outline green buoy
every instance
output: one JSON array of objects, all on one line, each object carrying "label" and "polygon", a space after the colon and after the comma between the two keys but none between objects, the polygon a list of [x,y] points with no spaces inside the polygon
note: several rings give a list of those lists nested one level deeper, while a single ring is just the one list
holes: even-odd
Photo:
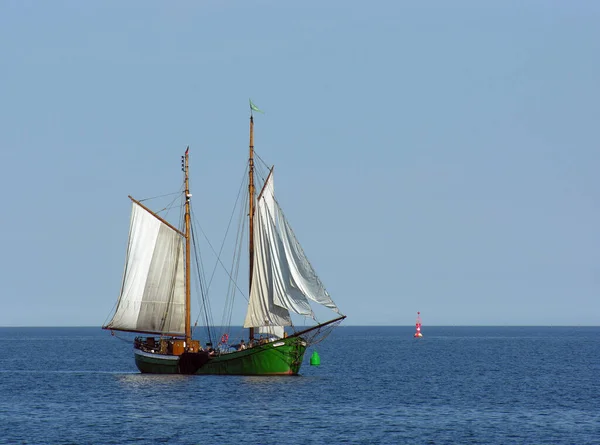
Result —
[{"label": "green buoy", "polygon": [[313,366],[319,366],[320,364],[320,359],[319,355],[316,350],[314,350],[311,356],[310,361],[310,365]]}]

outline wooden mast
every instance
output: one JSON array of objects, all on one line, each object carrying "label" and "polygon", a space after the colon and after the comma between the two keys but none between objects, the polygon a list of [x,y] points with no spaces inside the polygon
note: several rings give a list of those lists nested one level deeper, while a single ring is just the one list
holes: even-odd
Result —
[{"label": "wooden mast", "polygon": [[[254,234],[253,229],[254,211],[255,213],[254,204],[255,187],[254,182],[254,154],[253,131],[253,120],[252,109],[251,107],[250,126],[249,157],[249,296],[251,291],[252,285],[254,251]],[[254,339],[254,327],[249,327],[249,338],[250,340]]]},{"label": "wooden mast", "polygon": [[191,195],[189,191],[189,145],[185,152],[184,163],[185,187],[185,339],[186,349],[191,346],[191,278],[190,243],[190,201]]}]

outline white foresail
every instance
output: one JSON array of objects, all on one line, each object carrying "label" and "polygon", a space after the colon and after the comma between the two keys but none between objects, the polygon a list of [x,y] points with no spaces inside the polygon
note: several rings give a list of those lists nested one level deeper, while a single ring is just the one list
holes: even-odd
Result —
[{"label": "white foresail", "polygon": [[259,327],[258,330],[259,334],[265,334],[269,337],[283,338],[284,336],[284,327],[282,326],[268,326],[264,327]]},{"label": "white foresail", "polygon": [[184,252],[182,236],[137,204],[133,203],[130,226],[129,239],[122,287],[115,314],[107,327],[111,329],[158,333],[183,334],[185,330]]},{"label": "white foresail", "polygon": [[288,264],[291,276],[291,281],[290,285],[296,289],[309,299],[329,308],[339,313],[339,310],[322,283],[306,256],[301,246],[295,237],[291,227],[281,211],[280,208],[278,214],[280,226],[280,234],[285,251]]},{"label": "white foresail", "polygon": [[254,263],[249,305],[244,327],[277,326],[291,325],[290,312],[307,316],[313,315],[309,299],[337,311],[337,307],[328,294],[302,250],[274,197],[273,175],[270,175],[256,206],[257,215],[254,227]]}]

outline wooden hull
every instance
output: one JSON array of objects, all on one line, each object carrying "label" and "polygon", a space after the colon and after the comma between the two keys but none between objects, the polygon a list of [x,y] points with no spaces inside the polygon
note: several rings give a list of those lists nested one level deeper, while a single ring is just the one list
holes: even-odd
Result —
[{"label": "wooden hull", "polygon": [[307,344],[301,337],[289,337],[244,350],[206,358],[206,354],[185,354],[181,357],[173,355],[165,355],[134,350],[136,365],[141,373],[164,374],[228,375],[298,375],[302,363]]}]

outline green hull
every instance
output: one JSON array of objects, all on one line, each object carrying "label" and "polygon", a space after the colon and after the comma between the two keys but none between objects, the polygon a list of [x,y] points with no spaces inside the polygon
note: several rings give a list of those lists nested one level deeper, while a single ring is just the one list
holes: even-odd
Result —
[{"label": "green hull", "polygon": [[[297,375],[302,364],[307,344],[301,337],[290,337],[244,350],[211,357],[207,362],[198,368],[195,374],[202,375]],[[157,354],[153,354],[135,350],[135,362],[141,373],[164,374],[180,374],[179,363],[179,357]]]}]

